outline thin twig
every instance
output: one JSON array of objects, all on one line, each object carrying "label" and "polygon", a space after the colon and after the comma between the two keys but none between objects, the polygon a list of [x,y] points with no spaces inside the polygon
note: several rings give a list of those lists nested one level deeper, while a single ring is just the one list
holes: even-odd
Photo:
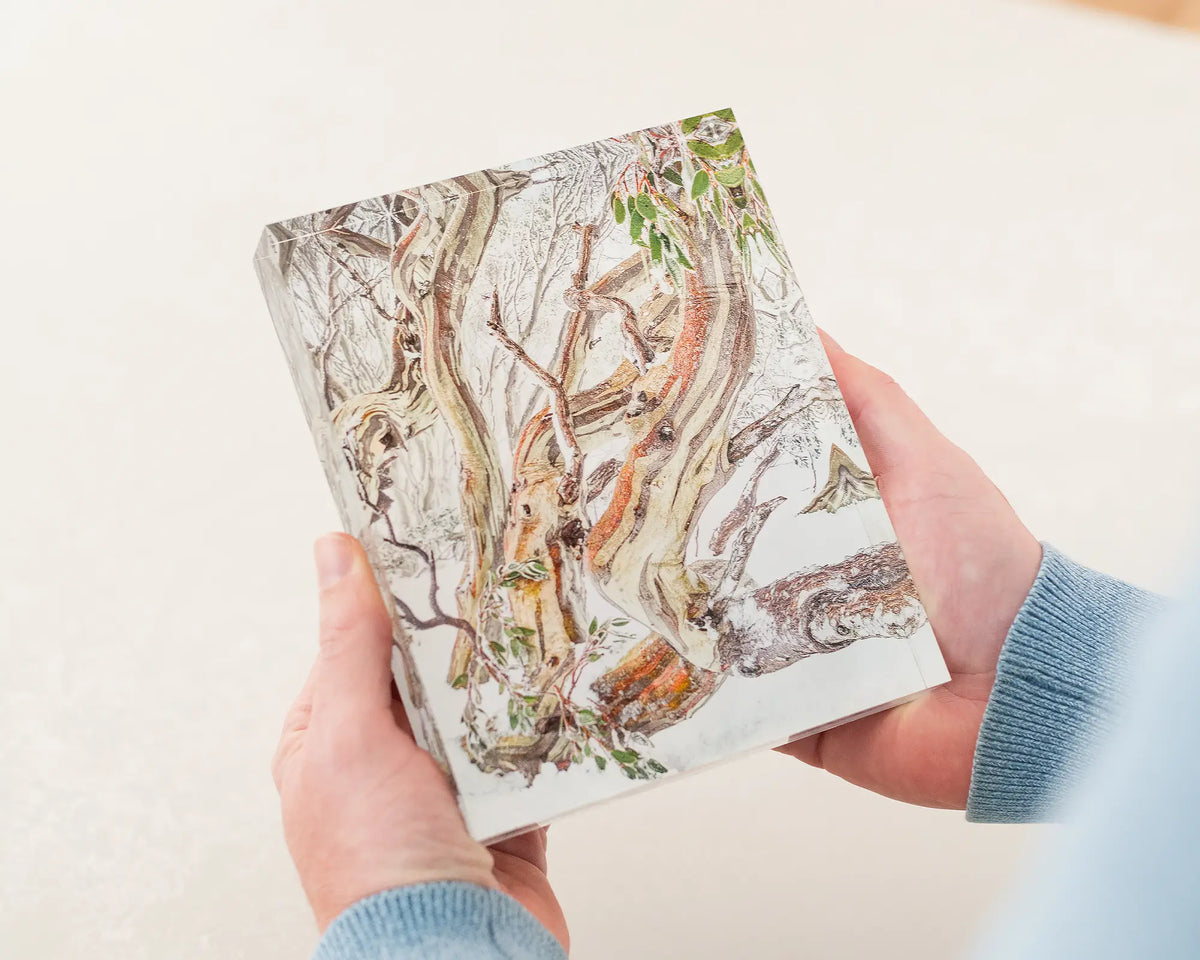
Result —
[{"label": "thin twig", "polygon": [[552,419],[564,460],[564,476],[559,488],[560,497],[564,503],[573,503],[578,499],[583,487],[582,467],[583,461],[582,452],[574,430],[566,391],[561,382],[533,359],[505,330],[500,313],[498,287],[493,294],[490,319],[487,326],[516,359],[530,370],[534,375],[550,391],[552,406]]},{"label": "thin twig", "polygon": [[429,604],[434,616],[429,619],[419,618],[407,604],[393,593],[393,597],[402,615],[410,624],[419,629],[427,629],[438,626],[451,626],[468,634],[474,642],[477,638],[474,626],[462,618],[446,614],[440,606],[438,598],[438,587],[436,563],[431,555],[417,545],[398,540],[390,519],[386,513],[381,513],[390,534],[384,537],[384,541],[394,546],[417,554],[425,564],[429,573]]}]

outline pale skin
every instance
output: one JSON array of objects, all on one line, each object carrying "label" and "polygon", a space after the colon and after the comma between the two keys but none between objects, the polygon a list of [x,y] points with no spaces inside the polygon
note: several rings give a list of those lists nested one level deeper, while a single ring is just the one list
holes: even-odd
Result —
[{"label": "pale skin", "polygon": [[[383,890],[430,881],[464,881],[512,894],[567,947],[567,926],[546,875],[546,831],[539,829],[488,848],[470,839],[448,784],[433,760],[416,746],[391,680],[391,624],[360,546],[345,534],[329,534],[315,548],[320,589],[320,647],[313,671],[287,717],[271,770],[280,793],[285,836],[320,930],[354,902]],[[909,703],[780,748],[787,753],[876,792],[908,802],[958,809],[965,807],[975,745],[1003,640],[1034,580],[1041,561],[1041,548],[1000,492],[967,454],[943,437],[891,378],[850,354],[823,333],[826,349],[952,676],[951,682]]]}]

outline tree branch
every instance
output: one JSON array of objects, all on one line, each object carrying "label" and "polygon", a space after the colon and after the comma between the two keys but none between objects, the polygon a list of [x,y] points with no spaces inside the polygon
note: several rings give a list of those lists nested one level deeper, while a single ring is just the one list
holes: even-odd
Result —
[{"label": "tree branch", "polygon": [[816,385],[807,387],[798,384],[790,389],[774,408],[762,417],[745,427],[728,441],[727,456],[730,462],[736,464],[746,457],[755,447],[774,433],[789,419],[816,402],[835,402],[843,399],[833,376],[822,376]]},{"label": "tree branch", "polygon": [[491,314],[488,327],[516,359],[530,370],[550,393],[554,426],[564,461],[564,474],[559,487],[559,493],[563,503],[572,503],[578,500],[583,487],[582,468],[582,453],[573,426],[567,394],[562,383],[532,358],[506,331],[501,318],[499,304],[499,291],[495,288],[492,299]]},{"label": "tree branch", "polygon": [[776,508],[786,501],[787,497],[779,496],[756,506],[752,509],[733,546],[729,564],[719,586],[713,595],[713,605],[717,604],[726,599],[734,592],[745,574],[745,569],[755,541],[767,519]]},{"label": "tree branch", "polygon": [[577,387],[587,355],[586,345],[582,333],[586,325],[587,311],[577,294],[585,288],[591,259],[594,225],[588,224],[581,227],[581,244],[578,265],[572,279],[572,286],[567,292],[567,302],[573,307],[562,342],[557,371],[557,379],[568,393]]},{"label": "tree branch", "polygon": [[579,302],[583,305],[596,304],[606,308],[620,311],[622,315],[621,328],[626,340],[628,356],[641,373],[645,373],[649,366],[655,359],[655,352],[638,328],[636,313],[626,301],[617,297],[599,295],[585,291],[579,294]]},{"label": "tree branch", "polygon": [[623,462],[615,458],[610,458],[599,465],[588,475],[586,484],[587,492],[587,498],[589,502],[596,498],[612,481],[617,475]]},{"label": "tree branch", "polygon": [[758,485],[762,476],[778,457],[778,447],[774,446],[760,462],[755,469],[751,479],[743,491],[736,505],[717,527],[711,538],[710,547],[714,554],[724,553],[729,540],[737,530],[746,523],[755,505]]},{"label": "tree branch", "polygon": [[390,521],[385,517],[390,533],[383,540],[394,546],[417,554],[425,564],[429,572],[430,583],[428,601],[434,616],[428,620],[417,617],[410,607],[400,598],[393,593],[393,597],[401,613],[410,624],[418,629],[427,629],[438,626],[450,626],[469,634],[472,640],[476,640],[476,632],[473,625],[461,618],[447,614],[442,610],[437,596],[438,588],[436,564],[431,555],[417,545],[397,540]]}]

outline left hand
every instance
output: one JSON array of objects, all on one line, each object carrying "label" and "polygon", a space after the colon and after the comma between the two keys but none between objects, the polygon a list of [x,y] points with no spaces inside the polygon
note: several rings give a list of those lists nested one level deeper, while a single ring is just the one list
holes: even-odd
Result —
[{"label": "left hand", "polygon": [[397,887],[435,881],[461,881],[503,891],[517,899],[567,947],[568,937],[564,917],[546,877],[546,830],[535,830],[488,848],[470,838],[446,778],[429,754],[416,746],[402,704],[394,697],[391,667],[392,626],[361,546],[348,535],[332,534],[318,540],[315,549],[320,587],[320,644],[317,659],[306,684],[288,714],[271,769],[281,798],[285,837],[321,932],[344,910],[367,896]]}]

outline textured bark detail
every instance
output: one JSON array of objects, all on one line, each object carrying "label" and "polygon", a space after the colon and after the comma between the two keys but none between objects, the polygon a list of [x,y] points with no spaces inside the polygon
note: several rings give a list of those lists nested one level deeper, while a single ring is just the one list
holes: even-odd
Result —
[{"label": "textured bark detail", "polygon": [[718,525],[710,541],[710,549],[716,554],[724,553],[730,538],[746,524],[756,504],[757,491],[762,475],[774,464],[778,457],[778,447],[773,447],[757,466],[750,481],[746,486],[735,507]]},{"label": "textured bark detail", "polygon": [[[462,515],[469,545],[467,569],[457,591],[460,616],[469,623],[477,622],[479,601],[485,590],[487,578],[498,562],[506,498],[501,470],[482,409],[461,374],[461,325],[471,285],[504,203],[528,183],[528,174],[505,171],[484,171],[420,188],[414,197],[421,210],[392,254],[393,286],[421,327],[422,373],[429,392],[450,430],[458,460]],[[452,682],[467,672],[473,639],[460,630],[454,646],[448,676]]]},{"label": "textured bark detail", "polygon": [[726,452],[727,427],[735,398],[748,373],[754,346],[754,319],[740,266],[735,262],[726,232],[710,223],[698,237],[690,259],[697,267],[687,274],[681,327],[669,362],[651,367],[635,389],[635,398],[641,401],[626,418],[631,437],[629,453],[617,477],[612,499],[590,533],[587,546],[589,568],[600,588],[612,602],[654,629],[695,665],[712,670],[718,663],[714,634],[701,620],[708,606],[708,586],[686,568],[685,551],[694,522],[731,474]]},{"label": "textured bark detail", "polygon": [[724,677],[719,673],[702,669],[684,659],[660,635],[652,634],[632,648],[617,665],[594,683],[593,688],[608,724],[649,736],[684,720],[710,698]]},{"label": "textured bark detail", "polygon": [[744,676],[756,676],[778,670],[809,656],[836,650],[864,637],[907,637],[925,623],[925,615],[898,543],[887,543],[868,548],[836,564],[794,574],[728,602],[720,612],[723,625],[720,647],[722,669],[732,669]]},{"label": "textured bark detail", "polygon": [[840,391],[833,376],[823,376],[815,386],[806,387],[798,385],[790,389],[775,407],[765,415],[741,430],[729,442],[728,458],[733,463],[739,462],[774,433],[790,418],[817,402],[843,402]]}]

